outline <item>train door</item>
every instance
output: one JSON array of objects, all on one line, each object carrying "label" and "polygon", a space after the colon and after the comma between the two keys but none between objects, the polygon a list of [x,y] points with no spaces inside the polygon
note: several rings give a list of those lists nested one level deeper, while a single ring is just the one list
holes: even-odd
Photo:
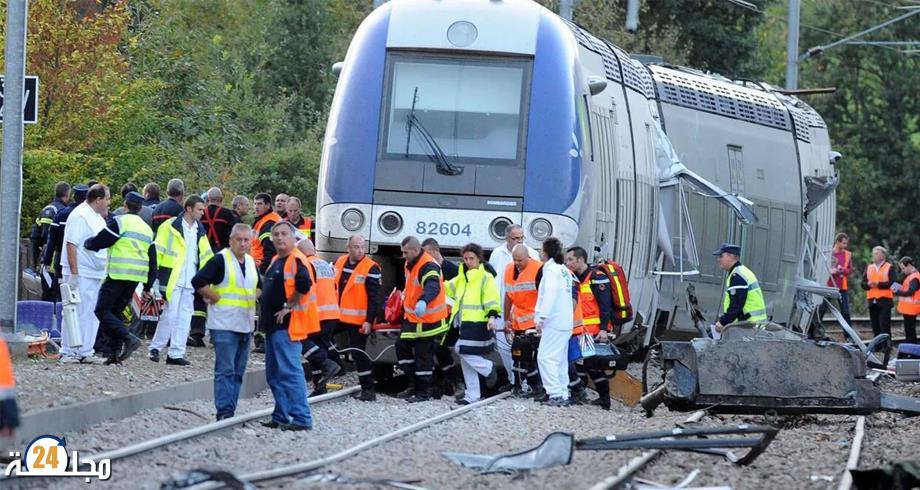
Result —
[{"label": "train door", "polygon": [[615,241],[616,194],[615,151],[616,132],[615,127],[615,111],[612,106],[606,107],[592,104],[591,113],[593,138],[595,151],[595,160],[599,165],[594,190],[596,215],[595,236],[596,256],[606,258],[613,258],[613,249],[611,244]]}]

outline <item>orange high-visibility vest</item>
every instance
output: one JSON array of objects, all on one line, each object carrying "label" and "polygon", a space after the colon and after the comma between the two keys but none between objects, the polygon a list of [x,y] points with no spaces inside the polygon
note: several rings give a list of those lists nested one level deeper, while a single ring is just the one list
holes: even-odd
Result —
[{"label": "orange high-visibility vest", "polygon": [[440,285],[440,291],[436,298],[427,304],[425,314],[420,317],[415,315],[414,311],[417,304],[424,292],[424,281],[419,276],[422,268],[427,264],[437,262],[426,252],[422,252],[412,270],[405,269],[406,284],[404,292],[405,296],[404,309],[406,319],[411,323],[436,323],[447,318],[448,312],[446,301],[446,295],[443,278],[439,273],[438,278]]},{"label": "orange high-visibility vest", "polygon": [[[353,325],[362,325],[367,319],[368,299],[366,290],[364,286],[368,275],[372,268],[379,265],[366,255],[354,268],[339,295],[341,322]],[[342,274],[348,262],[348,255],[343,255],[335,261],[335,285],[340,284]]]},{"label": "orange high-visibility vest", "polygon": [[15,399],[15,378],[13,372],[13,368],[7,344],[3,338],[0,338],[0,400],[6,400]]},{"label": "orange high-visibility vest", "polygon": [[[874,264],[869,264],[867,268],[866,277],[869,282],[885,282],[889,281],[889,272],[891,264],[885,261],[882,266],[878,267]],[[868,300],[886,298],[893,299],[893,292],[889,289],[883,289],[876,287],[870,287],[866,294]]]},{"label": "orange high-visibility vest", "polygon": [[[920,315],[920,288],[908,297],[899,297],[897,307],[897,311],[903,315],[916,316]],[[902,283],[902,287],[905,291],[909,286],[910,282],[914,279],[920,280],[920,272],[915,271],[906,277]]]},{"label": "orange high-visibility vest", "polygon": [[[309,292],[301,296],[297,304],[291,304],[289,332],[292,341],[304,340],[310,335],[320,331],[319,314],[317,306],[316,279],[312,269],[306,257],[298,249],[294,249],[285,260],[284,271],[285,294],[289,304],[291,298],[296,294],[295,281],[298,261],[305,266],[309,273],[312,284]],[[277,255],[273,260],[278,259]]]},{"label": "orange high-visibility vest", "polygon": [[585,280],[579,282],[579,302],[582,314],[582,321],[585,331],[593,336],[599,333],[601,320],[600,313],[600,309],[597,301],[591,288],[593,271],[589,269]]},{"label": "orange high-visibility vest", "polygon": [[535,328],[535,311],[538,295],[536,276],[544,264],[540,261],[529,258],[528,265],[518,275],[516,281],[514,278],[515,266],[513,262],[507,265],[504,276],[505,291],[512,304],[511,317],[513,331],[524,331]]},{"label": "orange high-visibility vest", "polygon": [[320,267],[317,267],[317,256],[311,256],[306,258],[311,264],[315,278],[315,288],[317,300],[317,308],[320,321],[331,320],[337,320],[341,317],[338,302],[338,295],[336,277],[333,267],[324,261],[319,262]]},{"label": "orange high-visibility vest", "polygon": [[270,231],[263,233],[261,231],[262,226],[269,221],[273,221],[276,223],[283,219],[276,212],[272,211],[257,219],[253,226],[253,235],[251,252],[251,256],[255,259],[257,267],[261,266],[261,264],[264,258],[264,252],[262,242],[265,238],[270,238]]}]

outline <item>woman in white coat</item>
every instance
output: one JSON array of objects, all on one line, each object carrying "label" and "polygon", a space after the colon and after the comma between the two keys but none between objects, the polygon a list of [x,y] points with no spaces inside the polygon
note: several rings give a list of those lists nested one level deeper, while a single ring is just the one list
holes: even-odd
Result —
[{"label": "woman in white coat", "polygon": [[544,262],[542,278],[538,288],[538,296],[535,315],[537,328],[541,335],[538,353],[538,365],[544,388],[548,396],[546,403],[551,406],[565,406],[569,404],[568,379],[568,349],[573,327],[574,309],[577,304],[573,299],[573,291],[574,277],[564,264],[564,248],[560,240],[554,237],[548,237],[543,243],[541,257]]}]

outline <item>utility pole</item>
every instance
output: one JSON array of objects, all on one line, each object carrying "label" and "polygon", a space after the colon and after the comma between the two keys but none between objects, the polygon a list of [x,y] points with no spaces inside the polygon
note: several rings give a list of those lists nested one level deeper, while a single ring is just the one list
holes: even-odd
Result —
[{"label": "utility pole", "polygon": [[637,32],[639,23],[639,0],[628,0],[627,4],[625,28],[627,32],[633,33]]},{"label": "utility pole", "polygon": [[788,23],[789,32],[787,38],[786,59],[786,74],[785,81],[786,89],[797,89],[798,81],[799,45],[800,2],[800,0],[789,0]]},{"label": "utility pole", "polygon": [[15,333],[19,268],[19,244],[22,184],[23,110],[27,13],[28,9],[27,0],[7,0],[7,11],[5,51],[5,79],[4,84],[2,164],[0,168],[0,329],[4,333]]}]

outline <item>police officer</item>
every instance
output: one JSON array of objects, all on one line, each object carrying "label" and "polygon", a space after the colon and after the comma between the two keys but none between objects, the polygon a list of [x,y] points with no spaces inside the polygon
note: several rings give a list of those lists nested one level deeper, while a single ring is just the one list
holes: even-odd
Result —
[{"label": "police officer", "polygon": [[421,249],[421,244],[415,236],[408,236],[401,243],[401,251],[405,260],[404,319],[396,346],[397,359],[400,366],[407,374],[414,378],[414,386],[400,395],[405,396],[411,393],[408,399],[409,403],[431,400],[430,390],[433,373],[435,347],[449,327],[446,321],[447,314],[446,293],[440,268],[432,257]]},{"label": "police officer", "polygon": [[[583,332],[590,335],[598,341],[605,341],[610,328],[613,305],[610,293],[610,281],[604,273],[588,266],[588,254],[584,248],[575,246],[568,249],[566,256],[566,267],[575,274],[579,289],[578,302],[582,311]],[[589,377],[594,383],[600,399],[595,403],[605,410],[610,410],[609,377],[605,370],[587,369],[583,359],[575,363],[571,363],[570,378],[574,367],[578,378],[574,385],[570,385],[573,401],[584,401],[585,391]]]},{"label": "police officer", "polygon": [[[376,399],[371,361],[366,352],[366,344],[379,310],[380,296],[381,266],[366,255],[366,242],[362,235],[352,235],[347,242],[347,254],[338,258],[334,265],[336,280],[339,292],[340,320],[336,331],[347,331],[349,343],[361,387],[361,392],[358,397],[361,401],[372,401]],[[292,199],[288,204],[289,212]]]},{"label": "police officer", "polygon": [[49,228],[49,232],[42,253],[42,270],[43,276],[47,274],[51,279],[50,294],[46,300],[43,296],[43,300],[56,302],[60,300],[59,282],[61,277],[61,262],[63,251],[63,240],[66,221],[73,209],[85,200],[89,187],[83,184],[78,184],[72,188],[72,198],[67,205],[56,213]]},{"label": "police officer", "polygon": [[[34,255],[33,258],[37,263],[41,263],[42,252],[48,240],[55,215],[69,204],[70,196],[70,185],[65,182],[59,182],[55,185],[54,192],[54,197],[51,203],[44,207],[37,218],[30,237]],[[41,279],[41,283],[43,292],[42,297],[42,301],[52,301],[55,296],[53,284],[53,279],[49,271],[42,270]]]},{"label": "police officer", "polygon": [[124,208],[127,213],[108,218],[106,227],[95,236],[86,240],[85,247],[93,251],[108,248],[109,252],[106,278],[101,287],[94,313],[99,320],[101,331],[109,343],[109,355],[104,364],[117,364],[123,362],[141,345],[141,340],[128,333],[121,315],[132,299],[138,283],[144,283],[144,295],[149,297],[151,288],[156,277],[156,248],[153,242],[153,231],[139,215],[139,211],[143,208],[143,196],[132,190],[125,197]]},{"label": "police officer", "polygon": [[740,263],[740,246],[724,242],[713,254],[717,259],[719,266],[728,273],[725,282],[725,291],[722,304],[722,313],[714,328],[720,333],[729,324],[742,321],[757,322],[764,322],[768,320],[763,294],[756,276],[750,269]]}]

